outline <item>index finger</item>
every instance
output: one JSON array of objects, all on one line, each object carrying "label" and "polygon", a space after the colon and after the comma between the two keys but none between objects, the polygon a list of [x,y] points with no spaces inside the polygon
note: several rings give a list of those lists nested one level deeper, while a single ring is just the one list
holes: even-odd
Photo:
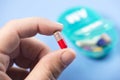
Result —
[{"label": "index finger", "polygon": [[9,53],[10,53],[19,45],[20,41],[21,38],[25,38],[33,36],[38,33],[46,35],[50,35],[54,33],[54,32],[60,30],[58,31],[62,30],[62,25],[59,24],[55,22],[53,22],[49,20],[42,18],[26,18],[24,19],[14,20],[9,22],[1,29],[0,34],[0,52]]}]

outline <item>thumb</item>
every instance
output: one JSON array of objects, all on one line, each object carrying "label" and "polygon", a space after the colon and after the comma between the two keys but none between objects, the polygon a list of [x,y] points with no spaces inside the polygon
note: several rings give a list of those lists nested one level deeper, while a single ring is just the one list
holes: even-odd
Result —
[{"label": "thumb", "polygon": [[57,51],[56,51],[43,57],[38,63],[27,77],[25,80],[56,80],[62,71],[72,62],[75,57],[75,54],[73,50],[69,49],[62,49]]}]

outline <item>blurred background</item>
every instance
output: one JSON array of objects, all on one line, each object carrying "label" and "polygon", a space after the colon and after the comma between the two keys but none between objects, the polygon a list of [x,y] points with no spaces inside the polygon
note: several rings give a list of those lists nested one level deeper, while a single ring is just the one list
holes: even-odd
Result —
[{"label": "blurred background", "polygon": [[[0,0],[0,25],[1,27],[7,22],[13,19],[23,18],[28,17],[44,17],[49,19],[53,21],[57,21],[58,17],[66,10],[73,7],[78,6],[85,6],[95,10],[99,13],[104,16],[108,19],[112,20],[115,24],[116,31],[117,31],[119,35],[120,21],[119,17],[120,11],[119,7],[120,7],[119,3],[120,1],[118,0]],[[67,41],[68,45],[75,50],[77,54],[77,58],[74,61],[62,74],[59,78],[59,80],[120,80],[120,49],[119,36],[118,38],[118,42],[117,44],[109,55],[103,59],[98,60],[89,58],[84,55],[80,54],[69,41]],[[37,35],[36,37],[40,40],[47,44],[52,50],[55,50],[59,49],[59,48],[53,36],[49,36]]]}]

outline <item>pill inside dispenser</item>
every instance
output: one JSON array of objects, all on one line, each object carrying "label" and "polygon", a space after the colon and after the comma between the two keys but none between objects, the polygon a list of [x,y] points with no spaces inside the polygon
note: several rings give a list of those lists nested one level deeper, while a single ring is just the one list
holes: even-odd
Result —
[{"label": "pill inside dispenser", "polygon": [[61,34],[60,31],[58,31],[54,33],[54,36],[57,41],[57,42],[59,45],[61,49],[67,48],[67,45],[65,41],[64,40],[64,39]]}]

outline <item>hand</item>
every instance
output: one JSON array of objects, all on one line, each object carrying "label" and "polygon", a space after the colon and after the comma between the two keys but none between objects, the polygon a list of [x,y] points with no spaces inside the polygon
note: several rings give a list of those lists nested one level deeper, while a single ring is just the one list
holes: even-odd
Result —
[{"label": "hand", "polygon": [[[70,49],[61,49],[57,51],[51,52],[50,51],[49,46],[48,48],[45,44],[34,38],[32,37],[38,33],[45,35],[51,35],[56,31],[61,31],[62,29],[62,25],[58,24],[59,23],[52,22],[46,19],[40,18],[27,18],[25,19],[14,20],[9,22],[6,25],[0,29],[0,80],[24,80],[22,79],[29,80],[56,80],[62,71],[72,62],[75,57],[75,56],[74,52]],[[18,68],[14,68],[13,63],[17,64],[20,67]],[[30,67],[30,71],[25,70]]]}]

